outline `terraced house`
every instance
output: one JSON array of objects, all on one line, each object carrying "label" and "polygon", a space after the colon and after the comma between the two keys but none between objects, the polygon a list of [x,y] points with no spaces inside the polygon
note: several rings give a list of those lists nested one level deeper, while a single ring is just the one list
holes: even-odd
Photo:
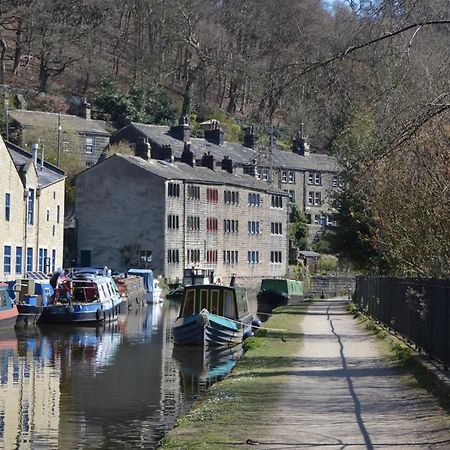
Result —
[{"label": "terraced house", "polygon": [[62,265],[63,251],[64,186],[65,182],[64,172],[39,158],[36,153],[32,154],[8,142],[4,142],[0,136],[0,280],[9,280],[24,276],[27,271],[36,271],[51,272]]},{"label": "terraced house", "polygon": [[288,195],[280,189],[247,175],[234,173],[232,159],[224,158],[218,168],[211,153],[203,155],[200,166],[196,166],[193,153],[186,144],[180,163],[132,156],[114,155],[81,173],[77,178],[77,197],[76,214],[78,225],[78,259],[80,265],[106,265],[122,270],[132,267],[147,267],[173,281],[182,279],[184,268],[197,267],[213,269],[226,283],[235,272],[243,283],[250,284],[266,276],[285,276],[287,269],[287,253]]},{"label": "terraced house", "polygon": [[296,204],[300,210],[305,212],[309,220],[310,238],[320,235],[325,226],[334,226],[332,200],[334,190],[339,187],[338,168],[335,158],[328,155],[310,152],[307,140],[302,131],[293,138],[291,152],[278,149],[275,143],[271,148],[257,144],[257,138],[252,127],[247,128],[243,143],[235,142],[227,142],[224,138],[224,132],[217,121],[210,121],[204,125],[204,138],[195,138],[191,136],[191,130],[187,120],[180,120],[180,124],[169,127],[167,126],[132,123],[111,135],[111,142],[115,143],[123,141],[128,142],[138,156],[180,161],[186,143],[188,143],[198,165],[204,154],[209,153],[214,157],[216,166],[220,167],[221,161],[228,156],[232,160],[236,173],[247,174],[286,192],[289,196],[291,202]]}]

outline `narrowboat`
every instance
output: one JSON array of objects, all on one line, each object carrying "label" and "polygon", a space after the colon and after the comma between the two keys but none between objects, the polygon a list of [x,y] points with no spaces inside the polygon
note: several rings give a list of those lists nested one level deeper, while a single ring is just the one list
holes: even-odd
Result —
[{"label": "narrowboat", "polygon": [[112,277],[82,273],[64,282],[65,289],[59,289],[59,296],[54,303],[45,307],[42,312],[37,323],[70,324],[77,324],[96,323],[116,320],[120,311],[120,307],[123,300]]},{"label": "narrowboat", "polygon": [[252,325],[253,317],[249,314],[246,290],[232,286],[224,286],[215,284],[195,285],[185,287],[183,300],[179,316],[176,321],[173,330],[175,344],[214,346],[231,346],[241,343],[245,337],[252,335]]},{"label": "narrowboat", "polygon": [[162,290],[159,285],[159,281],[155,278],[152,270],[148,269],[129,269],[127,273],[133,276],[139,276],[143,278],[145,287],[147,292],[146,301],[148,303],[157,303],[163,300],[162,295]]},{"label": "narrowboat", "polygon": [[18,315],[18,311],[16,306],[13,302],[9,294],[8,287],[8,283],[0,283],[0,330],[13,329]]},{"label": "narrowboat", "polygon": [[297,302],[304,298],[303,288],[303,284],[301,281],[288,279],[264,278],[261,283],[260,290],[257,295],[258,304],[265,304],[274,307],[285,305]]}]

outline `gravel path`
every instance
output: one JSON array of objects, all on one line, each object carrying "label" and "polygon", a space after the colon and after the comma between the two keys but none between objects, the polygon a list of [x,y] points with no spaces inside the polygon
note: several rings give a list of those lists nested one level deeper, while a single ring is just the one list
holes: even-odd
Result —
[{"label": "gravel path", "polygon": [[277,407],[271,413],[271,425],[258,432],[258,443],[251,441],[247,447],[272,449],[450,449],[450,418],[438,405],[431,395],[419,387],[410,376],[402,375],[381,352],[374,340],[345,311],[345,300],[323,300],[312,304],[303,318],[301,325],[304,341],[296,363],[288,375],[283,397]]}]

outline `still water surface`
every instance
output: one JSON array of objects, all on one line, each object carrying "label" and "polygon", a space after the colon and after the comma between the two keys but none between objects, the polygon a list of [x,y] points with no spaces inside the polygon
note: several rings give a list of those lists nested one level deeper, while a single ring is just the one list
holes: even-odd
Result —
[{"label": "still water surface", "polygon": [[[162,304],[134,306],[122,314],[117,322],[101,327],[22,326],[6,334],[0,335],[0,449],[94,449],[155,448],[157,442],[174,423],[210,385],[228,373],[242,354],[241,347],[205,354],[197,349],[173,348],[172,327],[178,314],[179,303],[166,301]],[[256,311],[255,301],[250,304],[251,310]]]}]

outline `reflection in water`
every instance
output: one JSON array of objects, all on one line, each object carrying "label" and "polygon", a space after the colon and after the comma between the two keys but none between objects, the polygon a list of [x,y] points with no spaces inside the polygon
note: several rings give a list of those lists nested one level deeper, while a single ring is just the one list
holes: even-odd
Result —
[{"label": "reflection in water", "polygon": [[205,354],[195,349],[173,348],[172,327],[178,314],[178,304],[167,301],[163,304],[135,306],[121,314],[117,322],[99,327],[22,326],[9,335],[0,336],[0,448],[10,449],[135,448],[154,448],[158,439],[172,426],[178,416],[189,409],[193,400],[214,382],[226,375],[242,354],[241,346],[231,350],[211,351]]}]

